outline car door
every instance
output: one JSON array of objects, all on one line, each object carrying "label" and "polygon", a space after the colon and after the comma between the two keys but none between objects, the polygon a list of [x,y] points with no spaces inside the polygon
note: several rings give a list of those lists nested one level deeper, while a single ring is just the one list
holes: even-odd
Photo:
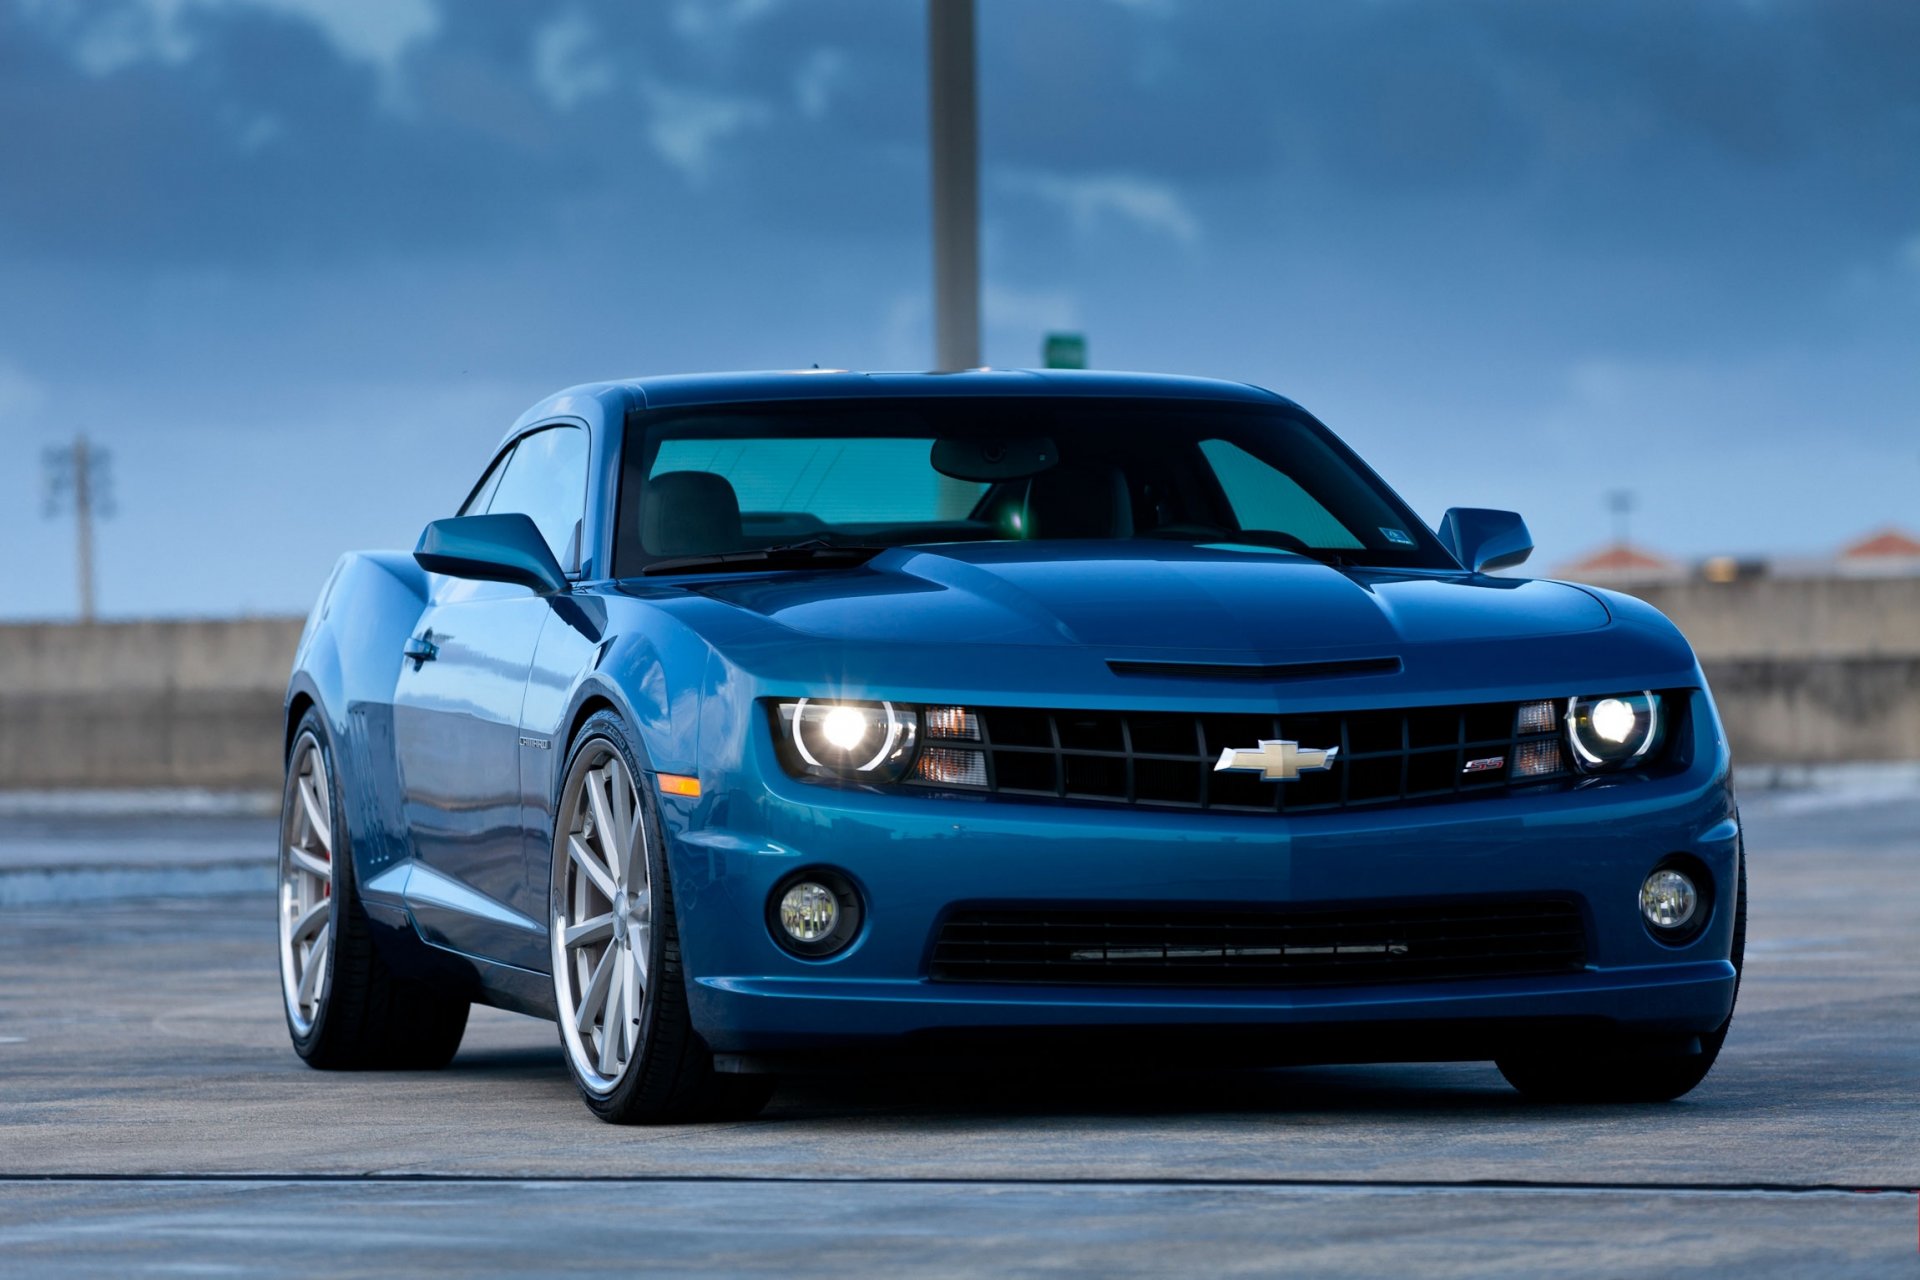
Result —
[{"label": "car door", "polygon": [[[524,869],[525,831],[521,808],[519,727],[530,665],[551,604],[522,586],[431,576],[429,601],[406,648],[394,699],[395,743],[414,862],[404,891],[409,908],[429,941],[469,955],[533,970],[546,969],[546,903],[534,901]],[[497,459],[459,514],[522,512],[535,521],[564,570],[575,573],[587,482],[588,432],[574,423],[548,425],[520,436]]]}]

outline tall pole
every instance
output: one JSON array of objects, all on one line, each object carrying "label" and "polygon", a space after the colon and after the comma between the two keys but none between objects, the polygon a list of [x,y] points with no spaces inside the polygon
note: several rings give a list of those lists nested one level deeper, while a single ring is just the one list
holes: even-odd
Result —
[{"label": "tall pole", "polygon": [[111,456],[107,450],[92,447],[83,435],[78,435],[72,444],[46,449],[43,456],[46,484],[46,515],[50,518],[61,514],[66,500],[71,498],[76,526],[76,577],[80,621],[91,622],[95,616],[95,599],[93,553],[93,526],[95,518],[112,515]]},{"label": "tall pole", "polygon": [[974,0],[928,0],[930,115],[935,296],[934,314],[936,367],[946,371],[980,366],[979,269],[978,225],[979,203]]},{"label": "tall pole", "polygon": [[88,443],[84,435],[78,435],[73,445],[72,478],[77,532],[77,579],[80,621],[86,623],[94,622],[95,612],[92,536],[92,467]]},{"label": "tall pole", "polygon": [[1630,490],[1612,490],[1607,495],[1608,506],[1613,516],[1613,534],[1616,545],[1625,545],[1629,538],[1629,517],[1636,504],[1636,495]]}]

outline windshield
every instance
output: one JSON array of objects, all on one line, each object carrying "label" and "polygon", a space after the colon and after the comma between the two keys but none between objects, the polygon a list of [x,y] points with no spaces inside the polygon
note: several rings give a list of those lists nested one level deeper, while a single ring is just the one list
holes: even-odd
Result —
[{"label": "windshield", "polygon": [[783,567],[815,548],[1045,540],[1149,538],[1282,549],[1338,563],[1440,569],[1458,567],[1429,531],[1350,451],[1316,423],[1286,408],[1171,400],[931,398],[894,401],[810,401],[640,413],[628,422],[615,569],[621,577],[697,557],[728,555],[738,567],[764,567],[771,559],[750,553],[776,547]]}]

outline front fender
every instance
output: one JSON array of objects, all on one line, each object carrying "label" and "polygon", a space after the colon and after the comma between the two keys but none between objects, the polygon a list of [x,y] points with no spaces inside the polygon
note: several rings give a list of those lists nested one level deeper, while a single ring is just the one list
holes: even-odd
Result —
[{"label": "front fender", "polygon": [[402,648],[416,626],[427,600],[427,574],[402,553],[351,553],[338,563],[309,620],[296,654],[285,701],[287,743],[306,705],[317,707],[328,735],[357,884],[366,884],[395,861],[406,856],[408,845],[393,733],[392,702],[400,668]]}]

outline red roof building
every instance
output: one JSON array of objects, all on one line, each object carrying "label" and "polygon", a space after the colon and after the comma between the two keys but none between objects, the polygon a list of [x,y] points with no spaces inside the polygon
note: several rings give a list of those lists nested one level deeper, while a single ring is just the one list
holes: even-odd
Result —
[{"label": "red roof building", "polygon": [[1847,576],[1864,576],[1920,574],[1920,539],[1895,526],[1887,526],[1866,535],[1843,548],[1839,554],[1837,564],[1840,573]]},{"label": "red roof building", "polygon": [[1555,567],[1555,577],[1605,584],[1665,582],[1681,580],[1687,576],[1686,566],[1649,550],[1624,542],[1613,542],[1588,555]]},{"label": "red roof building", "polygon": [[1896,527],[1887,526],[1847,545],[1840,553],[1841,560],[1865,560],[1883,557],[1920,558],[1920,540]]}]

